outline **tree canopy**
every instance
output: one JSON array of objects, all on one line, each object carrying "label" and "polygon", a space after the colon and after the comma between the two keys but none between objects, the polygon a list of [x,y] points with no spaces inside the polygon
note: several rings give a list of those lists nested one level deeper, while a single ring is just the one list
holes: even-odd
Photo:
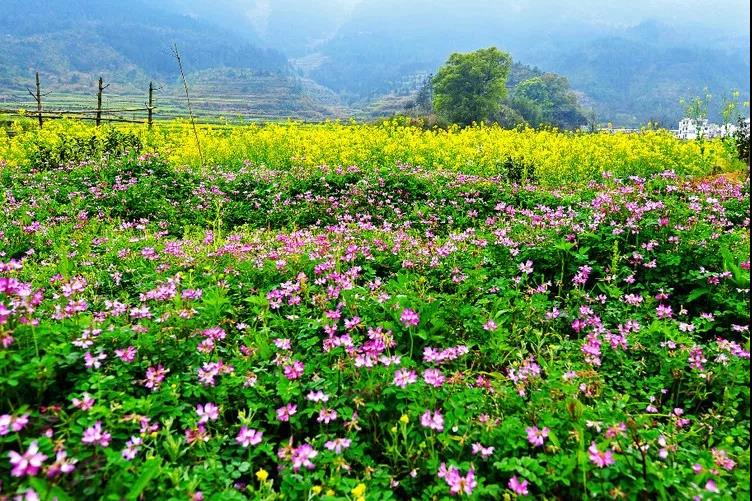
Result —
[{"label": "tree canopy", "polygon": [[553,125],[567,129],[575,128],[586,123],[586,119],[580,109],[577,101],[577,97],[571,89],[566,78],[553,73],[546,73],[521,82],[514,90],[512,98],[512,106],[518,110],[529,124],[536,126],[543,124]]},{"label": "tree canopy", "polygon": [[507,93],[506,82],[512,63],[510,55],[493,46],[468,53],[453,53],[444,66],[440,68],[433,80],[433,104],[438,114],[450,122],[467,125],[475,121],[487,120],[498,112]]}]

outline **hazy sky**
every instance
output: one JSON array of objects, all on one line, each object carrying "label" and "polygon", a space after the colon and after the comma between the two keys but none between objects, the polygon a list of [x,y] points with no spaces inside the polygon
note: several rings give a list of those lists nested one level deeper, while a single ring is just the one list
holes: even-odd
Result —
[{"label": "hazy sky", "polygon": [[[729,27],[739,30],[749,26],[750,9],[748,1],[732,0],[633,0],[628,1],[600,0],[577,0],[573,2],[563,2],[559,0],[432,0],[431,9],[450,14],[477,8],[480,14],[487,9],[507,12],[512,16],[549,18],[553,15],[567,17],[615,26],[626,26],[636,24],[645,19],[652,18],[671,23],[683,24],[690,23],[706,26],[710,28]],[[392,2],[379,0],[182,0],[185,5],[191,6],[213,4],[218,8],[229,6],[244,13],[248,22],[264,28],[272,15],[286,16],[313,15],[313,26],[322,13],[340,20],[346,19],[351,12],[367,4],[368,8],[378,10],[380,5],[384,5],[383,15],[387,16],[393,13]],[[401,0],[402,5],[408,6],[416,0]]]}]

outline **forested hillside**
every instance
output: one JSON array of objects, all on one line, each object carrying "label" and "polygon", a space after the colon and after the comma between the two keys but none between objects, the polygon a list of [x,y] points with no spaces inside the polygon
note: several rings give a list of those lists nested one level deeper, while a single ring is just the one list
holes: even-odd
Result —
[{"label": "forested hillside", "polygon": [[[174,42],[182,49],[190,83],[195,72],[220,71],[217,85],[227,83],[229,88],[218,88],[222,95],[245,86],[259,89],[263,95],[248,95],[249,103],[268,99],[260,82],[270,82],[272,95],[280,88],[303,89],[303,94],[292,94],[279,113],[308,116],[311,104],[324,110],[323,116],[375,116],[401,109],[426,75],[434,73],[450,54],[496,45],[519,62],[566,78],[580,105],[602,122],[633,127],[654,120],[673,127],[684,112],[679,100],[705,94],[705,88],[717,98],[710,111],[721,109],[720,96],[736,88],[748,100],[750,87],[749,8],[731,0],[719,1],[711,11],[694,1],[664,0],[631,4],[585,1],[567,6],[552,1],[522,2],[479,0],[446,0],[439,5],[429,0],[323,0],[314,7],[304,0],[166,0],[162,2],[94,0],[5,0],[0,15],[0,99],[7,101],[23,95],[36,70],[43,73],[45,84],[59,91],[90,94],[95,77],[102,75],[121,93],[142,93],[149,80],[157,80],[169,87],[178,83],[178,73],[170,49]],[[240,69],[245,80],[259,74],[258,83],[228,80],[226,68]]]}]

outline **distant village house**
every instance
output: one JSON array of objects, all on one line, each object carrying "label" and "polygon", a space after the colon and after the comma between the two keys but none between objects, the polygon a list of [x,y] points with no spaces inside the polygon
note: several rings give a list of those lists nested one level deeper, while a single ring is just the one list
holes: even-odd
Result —
[{"label": "distant village house", "polygon": [[[701,137],[707,139],[730,136],[736,132],[737,126],[733,124],[725,124],[721,125],[709,122],[708,119],[697,120],[685,117],[679,123],[679,129],[674,131],[679,139],[692,140]],[[745,121],[749,124],[749,118]]]}]

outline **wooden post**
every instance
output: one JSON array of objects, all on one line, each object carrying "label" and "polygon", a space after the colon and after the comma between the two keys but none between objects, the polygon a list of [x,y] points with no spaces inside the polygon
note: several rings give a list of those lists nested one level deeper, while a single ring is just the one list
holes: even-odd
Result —
[{"label": "wooden post", "polygon": [[100,76],[98,83],[97,105],[96,120],[96,124],[97,128],[100,125],[102,112],[102,96],[104,88],[103,85],[103,80]]},{"label": "wooden post", "polygon": [[150,82],[149,88],[148,99],[148,103],[147,108],[148,116],[147,120],[148,128],[152,128],[153,118],[153,82]]},{"label": "wooden post", "polygon": [[38,120],[40,130],[43,126],[42,109],[41,90],[39,73],[36,71],[36,95],[35,97],[37,102]]}]

